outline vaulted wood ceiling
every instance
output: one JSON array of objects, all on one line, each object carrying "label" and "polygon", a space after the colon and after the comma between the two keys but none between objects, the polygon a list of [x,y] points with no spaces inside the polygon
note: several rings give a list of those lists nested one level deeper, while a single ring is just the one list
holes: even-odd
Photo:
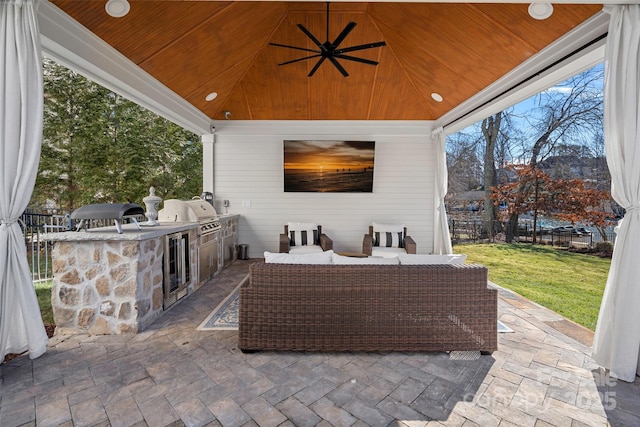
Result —
[{"label": "vaulted wood ceiling", "polygon": [[[345,78],[326,60],[313,77],[306,76],[317,61],[313,59],[282,66],[277,64],[304,56],[306,52],[272,46],[268,42],[316,48],[295,24],[301,23],[322,42],[326,39],[326,4],[299,2],[131,1],[131,12],[123,18],[113,18],[106,13],[104,1],[50,0],[57,6],[154,77],[213,119],[223,119],[227,110],[231,119],[278,120],[431,120],[436,119],[490,84],[600,10],[602,5],[554,5],[554,13],[547,20],[534,20],[527,13],[527,4],[365,3],[331,3],[329,39],[333,40],[351,20],[358,24],[340,46],[344,47],[379,41],[388,43],[385,47],[353,52],[354,56],[380,61],[378,66],[340,60],[350,75]],[[217,98],[209,103],[204,99],[210,92],[217,92]],[[435,92],[444,98],[437,103],[430,95]]]}]

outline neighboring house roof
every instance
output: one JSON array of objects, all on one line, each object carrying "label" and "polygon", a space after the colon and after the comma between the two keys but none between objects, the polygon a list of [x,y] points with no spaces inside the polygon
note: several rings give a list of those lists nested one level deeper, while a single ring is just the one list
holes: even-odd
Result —
[{"label": "neighboring house roof", "polygon": [[[64,64],[96,76],[99,83],[121,87],[117,80],[123,80],[126,92],[135,97],[142,92],[142,101],[169,110],[187,109],[199,123],[186,126],[202,128],[203,115],[212,120],[441,120],[443,124],[482,105],[471,101],[481,92],[485,103],[526,78],[529,85],[541,77],[532,76],[577,49],[596,40],[606,33],[606,19],[599,4],[554,4],[553,14],[545,20],[533,19],[528,13],[528,4],[375,2],[331,3],[329,37],[332,41],[350,20],[358,24],[342,42],[344,47],[385,40],[387,46],[355,52],[351,55],[380,62],[377,66],[341,60],[351,76],[345,78],[327,60],[312,77],[306,77],[316,60],[302,61],[283,66],[279,63],[302,57],[309,53],[268,45],[275,42],[310,49],[315,46],[295,24],[302,24],[322,42],[326,37],[326,3],[300,2],[131,1],[130,14],[115,19],[105,12],[105,1],[52,0],[40,12],[44,51]],[[185,101],[174,108],[156,97],[159,89]],[[99,59],[108,44],[125,57],[109,56]],[[145,75],[157,80],[148,90],[138,83]],[[107,44],[78,35],[86,29]],[[212,91],[218,94],[212,102],[204,99]],[[442,95],[442,103],[432,99],[433,92]],[[83,25],[70,26],[66,19]]]},{"label": "neighboring house roof", "polygon": [[469,191],[465,192],[452,194],[447,194],[444,200],[450,201],[467,202],[484,201],[485,195],[484,191]]}]

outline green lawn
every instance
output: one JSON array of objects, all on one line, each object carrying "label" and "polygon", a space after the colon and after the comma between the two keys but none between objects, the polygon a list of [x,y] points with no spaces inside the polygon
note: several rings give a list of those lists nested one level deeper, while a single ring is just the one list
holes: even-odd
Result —
[{"label": "green lawn", "polygon": [[52,308],[51,303],[51,296],[52,284],[51,280],[46,282],[41,282],[34,285],[44,324],[48,324],[53,325],[54,323]]},{"label": "green lawn", "polygon": [[604,259],[588,255],[573,253],[547,246],[526,244],[471,244],[454,246],[454,253],[467,254],[467,263],[479,263],[488,267],[489,280],[505,288],[509,289],[590,329],[595,329],[601,301],[610,265],[610,259]]}]

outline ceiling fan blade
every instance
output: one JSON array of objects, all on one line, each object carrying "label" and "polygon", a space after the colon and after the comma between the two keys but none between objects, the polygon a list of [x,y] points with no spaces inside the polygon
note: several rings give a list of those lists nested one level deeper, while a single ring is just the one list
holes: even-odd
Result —
[{"label": "ceiling fan blade", "polygon": [[298,28],[314,42],[322,51],[326,51],[327,50],[325,46],[319,41],[301,24],[297,24]]},{"label": "ceiling fan blade", "polygon": [[322,44],[303,24],[296,24],[299,29],[320,49],[317,50],[300,47],[275,43],[269,43],[269,45],[310,52],[314,54],[284,62],[277,65],[285,65],[319,57],[319,59],[308,74],[308,77],[312,77],[327,58],[344,77],[348,77],[349,75],[345,68],[339,63],[338,59],[348,60],[362,63],[370,65],[378,65],[377,61],[357,57],[349,55],[345,55],[345,53],[384,46],[387,44],[383,41],[370,43],[338,49],[339,46],[356,26],[356,22],[350,21],[339,34],[332,43],[329,40],[329,1],[327,1],[326,22],[327,40]]},{"label": "ceiling fan blade", "polygon": [[322,54],[318,54],[314,55],[300,58],[293,60],[292,60],[277,64],[280,66],[289,64],[305,60],[314,58],[322,56],[320,55]]},{"label": "ceiling fan blade", "polygon": [[349,75],[347,72],[339,63],[335,58],[334,56],[330,56],[329,59],[333,64],[340,72],[344,77],[348,77]]},{"label": "ceiling fan blade", "polygon": [[280,47],[288,48],[293,49],[311,52],[318,53],[319,53],[319,51],[306,48],[298,47],[294,46],[286,45],[275,43],[269,43],[269,45]]},{"label": "ceiling fan blade", "polygon": [[338,49],[337,49],[333,52],[336,54],[341,54],[343,53],[366,49],[379,47],[384,46],[386,46],[386,42],[382,41],[378,42],[370,43]]},{"label": "ceiling fan blade", "polygon": [[312,69],[308,75],[308,77],[312,77],[315,73],[319,67],[324,61],[326,58],[326,56],[322,56]]},{"label": "ceiling fan blade", "polygon": [[333,44],[335,47],[339,46],[341,42],[345,39],[348,34],[355,28],[356,24],[355,22],[349,22],[347,25],[338,36],[334,41]]},{"label": "ceiling fan blade", "polygon": [[380,63],[379,62],[362,58],[355,57],[347,55],[339,54],[335,54],[334,57],[342,59],[354,61],[363,63],[371,65],[377,65]]}]

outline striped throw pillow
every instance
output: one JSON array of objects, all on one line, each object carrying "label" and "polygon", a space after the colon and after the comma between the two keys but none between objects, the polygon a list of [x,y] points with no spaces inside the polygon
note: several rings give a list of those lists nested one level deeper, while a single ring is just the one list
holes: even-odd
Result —
[{"label": "striped throw pillow", "polygon": [[318,240],[318,233],[317,228],[313,230],[295,230],[289,232],[290,236],[290,246],[302,246],[313,245],[317,244]]},{"label": "striped throw pillow", "polygon": [[388,232],[374,231],[374,246],[378,247],[403,248],[403,237],[402,239],[403,232]]}]

